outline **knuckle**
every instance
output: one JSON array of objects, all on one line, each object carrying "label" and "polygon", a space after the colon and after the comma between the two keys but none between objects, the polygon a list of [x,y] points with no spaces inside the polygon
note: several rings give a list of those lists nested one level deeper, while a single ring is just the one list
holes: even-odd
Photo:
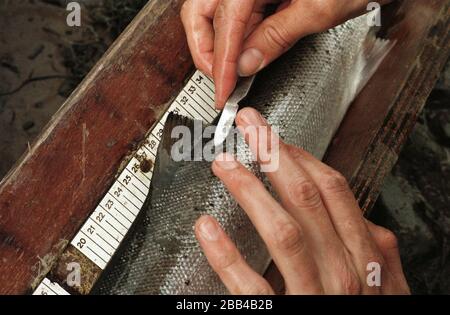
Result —
[{"label": "knuckle", "polygon": [[328,1],[320,0],[319,1],[315,1],[315,7],[314,7],[316,15],[324,18],[328,18],[328,20],[332,17],[333,17],[336,11],[336,2],[332,0],[332,1],[326,0]]},{"label": "knuckle", "polygon": [[349,187],[346,179],[342,174],[338,172],[333,170],[328,172],[324,175],[323,182],[324,190],[329,193],[336,194],[341,194],[347,192],[349,189]]},{"label": "knuckle", "polygon": [[295,146],[291,145],[286,145],[286,148],[288,153],[294,160],[299,161],[300,161],[304,159],[305,155],[303,150]]},{"label": "knuckle", "polygon": [[381,244],[383,248],[391,249],[395,249],[398,248],[398,240],[395,234],[389,230],[385,229],[384,229],[382,233],[381,240]]},{"label": "knuckle", "polygon": [[279,249],[283,251],[290,256],[297,254],[303,251],[304,247],[302,240],[302,233],[299,226],[290,220],[288,219],[284,219],[275,221],[274,245]]},{"label": "knuckle", "polygon": [[346,231],[352,235],[352,236],[348,241],[354,249],[360,252],[365,253],[369,253],[374,251],[373,248],[371,239],[369,233],[360,221],[360,220],[352,216],[344,219],[338,223],[341,228],[341,230]]},{"label": "knuckle", "polygon": [[320,195],[318,190],[312,181],[303,178],[299,176],[299,178],[294,180],[288,184],[288,188],[287,190],[289,198],[293,205],[298,207],[312,209],[317,209],[321,204],[321,200]]},{"label": "knuckle", "polygon": [[243,170],[239,170],[230,174],[230,181],[235,185],[240,188],[245,189],[250,189],[255,186],[258,180],[252,175]]},{"label": "knuckle", "polygon": [[220,270],[225,270],[236,264],[239,261],[240,257],[237,253],[232,251],[230,252],[225,251],[220,255],[218,255],[215,259],[214,263],[215,269]]},{"label": "knuckle", "polygon": [[336,18],[337,14],[340,10],[340,5],[339,1],[331,0],[314,0],[310,7],[311,16],[315,16],[315,20],[319,29],[320,30],[332,27],[337,23]]},{"label": "knuckle", "polygon": [[343,230],[347,231],[352,233],[351,243],[354,244],[355,247],[360,249],[364,249],[369,247],[369,238],[366,232],[366,231],[362,225],[359,220],[352,216],[350,217],[344,218],[339,224]]},{"label": "knuckle", "polygon": [[225,23],[238,24],[244,26],[248,23],[245,17],[242,13],[239,6],[233,5],[227,1],[221,1],[216,10],[214,17],[214,22],[213,20],[214,28],[216,29]]},{"label": "knuckle", "polygon": [[286,28],[278,23],[270,22],[272,23],[267,23],[263,31],[264,38],[266,42],[272,49],[284,51],[288,49],[292,44],[292,38],[290,34]]}]

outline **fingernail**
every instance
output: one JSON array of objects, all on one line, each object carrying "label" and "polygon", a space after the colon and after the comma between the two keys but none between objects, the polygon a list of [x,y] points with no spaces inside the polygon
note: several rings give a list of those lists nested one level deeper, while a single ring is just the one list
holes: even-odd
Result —
[{"label": "fingernail", "polygon": [[209,218],[207,219],[206,219],[200,224],[199,229],[200,233],[202,237],[203,238],[208,241],[217,241],[219,238],[220,234],[220,230],[216,223],[211,219]]},{"label": "fingernail", "polygon": [[259,71],[263,67],[264,56],[258,49],[254,48],[249,48],[242,53],[239,59],[238,64],[238,71],[239,75],[244,77],[252,75]]},{"label": "fingernail", "polygon": [[234,156],[228,153],[222,153],[218,155],[215,160],[216,165],[225,170],[231,170],[236,169],[239,165],[237,161],[235,160]]},{"label": "fingernail", "polygon": [[266,125],[266,122],[259,112],[253,109],[244,109],[240,112],[238,117],[240,122],[244,123],[245,126],[262,126]]}]

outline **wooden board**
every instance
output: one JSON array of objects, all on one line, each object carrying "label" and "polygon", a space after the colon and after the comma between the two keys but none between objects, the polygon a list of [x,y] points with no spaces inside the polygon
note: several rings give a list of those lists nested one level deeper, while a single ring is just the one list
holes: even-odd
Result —
[{"label": "wooden board", "polygon": [[[66,246],[112,183],[121,166],[121,162],[133,151],[168,103],[178,92],[193,68],[178,13],[183,0],[153,0],[142,11],[58,112],[30,150],[18,163],[0,185],[0,293],[19,294],[28,292],[56,262],[63,252],[70,257],[71,251]],[[346,175],[365,209],[369,209],[376,197],[383,178],[394,164],[398,152],[426,99],[449,52],[448,40],[449,28],[448,18],[449,2],[445,0],[405,0],[389,7],[384,30],[386,37],[398,39],[398,45],[351,108],[328,153],[326,161]],[[282,291],[282,280],[273,266],[267,276]]]}]

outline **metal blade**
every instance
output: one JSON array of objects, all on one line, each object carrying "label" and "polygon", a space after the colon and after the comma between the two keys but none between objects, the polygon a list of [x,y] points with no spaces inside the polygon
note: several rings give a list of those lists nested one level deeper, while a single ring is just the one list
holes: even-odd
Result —
[{"label": "metal blade", "polygon": [[225,140],[230,132],[232,127],[239,108],[238,104],[227,103],[223,111],[215,132],[214,139],[214,144],[216,147],[221,145]]},{"label": "metal blade", "polygon": [[228,100],[223,110],[218,124],[216,130],[214,138],[214,146],[220,146],[224,142],[230,132],[237,114],[239,107],[238,103],[244,98],[246,97],[253,83],[255,76],[245,78],[241,78],[237,84],[236,88],[233,93]]}]

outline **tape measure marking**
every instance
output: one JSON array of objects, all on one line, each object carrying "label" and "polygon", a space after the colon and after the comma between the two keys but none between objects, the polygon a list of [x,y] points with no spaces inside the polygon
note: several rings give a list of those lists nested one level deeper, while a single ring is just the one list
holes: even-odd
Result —
[{"label": "tape measure marking", "polygon": [[34,292],[33,295],[71,295],[66,291],[58,284],[50,281],[49,279],[45,278],[40,284]]},{"label": "tape measure marking", "polygon": [[[118,248],[142,207],[147,197],[153,173],[153,166],[155,161],[157,149],[160,142],[166,120],[169,112],[174,112],[195,119],[210,123],[218,116],[219,112],[215,109],[214,98],[214,85],[211,79],[197,71],[191,78],[161,118],[151,130],[143,144],[129,162],[74,238],[71,243],[76,248],[100,268],[104,269]],[[45,278],[33,294],[58,294],[64,292],[68,294],[62,287]],[[152,168],[146,173],[140,171],[140,162],[144,159],[152,161]]]}]

